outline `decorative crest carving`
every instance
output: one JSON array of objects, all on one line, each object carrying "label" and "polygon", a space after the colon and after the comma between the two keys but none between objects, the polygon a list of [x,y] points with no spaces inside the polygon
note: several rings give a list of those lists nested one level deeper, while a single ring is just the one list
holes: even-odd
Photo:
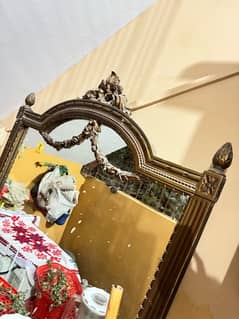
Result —
[{"label": "decorative crest carving", "polygon": [[127,98],[125,94],[123,94],[123,89],[121,85],[120,84],[120,80],[118,75],[117,75],[113,70],[106,80],[102,80],[98,87],[98,89],[92,90],[87,91],[83,97],[81,98],[86,99],[88,99],[100,101],[100,102],[110,104],[110,105],[119,109],[123,112],[129,115],[131,114],[127,107]]},{"label": "decorative crest carving", "polygon": [[233,153],[232,144],[230,143],[225,143],[215,154],[212,160],[213,168],[216,169],[223,171],[227,169],[231,165],[233,157]]},{"label": "decorative crest carving", "polygon": [[[137,175],[130,172],[121,170],[110,163],[105,155],[101,151],[98,142],[98,136],[101,131],[101,125],[95,120],[90,120],[86,126],[83,130],[79,135],[75,136],[68,140],[58,141],[54,141],[48,133],[41,131],[40,133],[44,139],[46,143],[52,146],[59,151],[60,149],[65,148],[70,148],[76,145],[79,145],[87,139],[89,139],[91,144],[91,149],[95,156],[97,163],[108,173],[118,177],[122,181],[128,180],[128,178],[139,179]],[[110,75],[106,80],[102,80],[98,87],[98,89],[94,90],[90,90],[81,98],[85,99],[96,100],[105,103],[109,104],[113,107],[117,108],[126,114],[131,115],[127,107],[127,100],[126,95],[122,94],[123,90],[122,86],[120,84],[120,80],[118,76],[113,70]],[[30,103],[32,100],[30,98],[31,94],[29,96]]]}]

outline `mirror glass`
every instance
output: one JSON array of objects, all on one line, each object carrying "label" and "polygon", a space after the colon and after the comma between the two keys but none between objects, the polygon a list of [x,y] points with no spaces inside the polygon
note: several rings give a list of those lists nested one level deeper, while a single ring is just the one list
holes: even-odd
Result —
[{"label": "mirror glass", "polygon": [[[71,213],[61,225],[46,219],[40,208],[33,199],[34,192],[32,192],[29,200],[25,201],[24,209],[27,213],[41,216],[40,227],[45,233],[65,250],[71,253],[76,260],[81,278],[87,280],[90,285],[110,292],[112,284],[122,286],[124,290],[119,318],[126,319],[136,318],[137,314],[176,224],[181,215],[188,200],[188,195],[181,193],[147,177],[137,175],[135,171],[136,167],[132,152],[123,139],[110,128],[102,125],[98,145],[102,154],[106,155],[109,162],[120,171],[127,171],[138,176],[138,178],[121,179],[111,174],[98,165],[88,139],[80,145],[58,151],[45,143],[39,132],[29,129],[9,176],[9,180],[23,184],[30,191],[34,190],[35,185],[39,186],[46,173],[52,165],[60,165],[66,167],[70,176],[74,176],[76,181],[76,188],[79,192],[79,196]],[[79,135],[87,124],[88,120],[75,120],[62,124],[49,134],[56,141],[60,141],[70,139],[74,136]],[[14,205],[3,203],[7,207],[14,210]]]}]

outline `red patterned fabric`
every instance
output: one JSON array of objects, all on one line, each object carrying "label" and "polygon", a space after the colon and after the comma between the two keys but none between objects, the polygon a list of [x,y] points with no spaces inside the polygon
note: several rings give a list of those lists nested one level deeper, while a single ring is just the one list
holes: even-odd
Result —
[{"label": "red patterned fabric", "polygon": [[[82,289],[81,285],[77,276],[77,271],[70,270],[57,263],[53,263],[49,265],[44,265],[37,268],[36,274],[37,282],[37,295],[40,297],[36,297],[33,303],[33,310],[30,318],[37,319],[43,319],[41,318],[50,319],[61,319],[66,306],[67,306],[71,296],[76,295],[82,295]],[[52,301],[50,297],[51,284],[47,290],[43,290],[41,285],[41,281],[49,270],[49,266],[52,270],[57,269],[63,273],[66,278],[68,286],[68,290],[67,294],[68,298],[65,302],[52,309],[51,310]],[[71,312],[67,318],[71,319],[75,319],[74,313],[71,308]]]},{"label": "red patterned fabric", "polygon": [[8,248],[14,254],[18,253],[18,256],[31,261],[34,265],[39,266],[45,264],[49,259],[53,262],[58,262],[65,266],[69,268],[74,268],[70,261],[70,257],[53,241],[50,239],[33,224],[29,219],[22,216],[12,216],[0,218],[0,250]]}]

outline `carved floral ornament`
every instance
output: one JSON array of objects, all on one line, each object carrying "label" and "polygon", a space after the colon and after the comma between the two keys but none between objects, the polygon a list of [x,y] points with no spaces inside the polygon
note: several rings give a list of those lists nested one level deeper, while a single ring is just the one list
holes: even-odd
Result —
[{"label": "carved floral ornament", "polygon": [[211,171],[206,171],[208,172],[205,172],[199,184],[198,190],[197,193],[198,194],[203,197],[206,198],[211,199],[209,200],[215,201],[218,199],[220,192],[225,182],[225,181],[222,175],[216,174],[215,173]]},{"label": "carved floral ornament", "polygon": [[[43,131],[40,132],[45,142],[53,147],[58,151],[64,148],[70,148],[76,145],[79,145],[89,138],[91,145],[91,149],[99,166],[103,167],[103,170],[110,174],[120,178],[121,181],[126,181],[130,178],[131,179],[140,179],[137,175],[130,172],[121,170],[110,163],[107,158],[100,149],[98,141],[98,137],[101,132],[101,125],[95,120],[90,120],[83,130],[79,135],[75,136],[68,140],[58,141],[54,141],[48,133]],[[117,108],[128,115],[130,115],[130,112],[127,107],[127,100],[126,96],[122,93],[123,89],[120,85],[120,80],[117,74],[113,70],[110,76],[106,80],[102,80],[98,87],[98,89],[94,90],[89,90],[82,98],[86,99],[99,101],[103,103],[106,103],[112,106],[112,108]],[[32,106],[32,98],[29,94],[29,101]]]},{"label": "carved floral ornament", "polygon": [[106,80],[102,80],[98,87],[98,89],[94,90],[90,90],[86,92],[84,96],[82,98],[86,99],[95,100],[104,103],[106,103],[121,110],[123,112],[129,115],[131,114],[127,106],[127,98],[125,94],[123,94],[123,89],[121,85],[120,84],[120,80],[118,75],[113,71],[112,71],[110,75]]},{"label": "carved floral ornament", "polygon": [[216,176],[205,174],[203,177],[200,187],[200,191],[209,195],[211,195],[216,191],[218,184],[219,180]]},{"label": "carved floral ornament", "polygon": [[224,175],[226,169],[231,165],[233,157],[233,152],[231,143],[226,143],[214,154],[212,161],[212,166],[210,170],[206,171],[203,175],[199,184],[198,190],[198,194],[211,199],[212,200],[217,200],[225,182]]}]

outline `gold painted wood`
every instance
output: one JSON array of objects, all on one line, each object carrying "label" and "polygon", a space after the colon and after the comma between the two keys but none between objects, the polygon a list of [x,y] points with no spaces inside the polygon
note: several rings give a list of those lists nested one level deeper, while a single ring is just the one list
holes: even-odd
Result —
[{"label": "gold painted wood", "polygon": [[[190,261],[201,234],[212,209],[213,204],[195,195],[190,199],[185,212],[181,220],[177,225],[160,263],[158,269],[155,274],[155,280],[151,283],[151,288],[148,292],[139,316],[139,318],[152,318],[154,319],[165,318],[177,289],[186,270],[186,266]],[[169,295],[171,297],[165,300],[165,295]],[[170,288],[174,285],[174,289]]]}]

